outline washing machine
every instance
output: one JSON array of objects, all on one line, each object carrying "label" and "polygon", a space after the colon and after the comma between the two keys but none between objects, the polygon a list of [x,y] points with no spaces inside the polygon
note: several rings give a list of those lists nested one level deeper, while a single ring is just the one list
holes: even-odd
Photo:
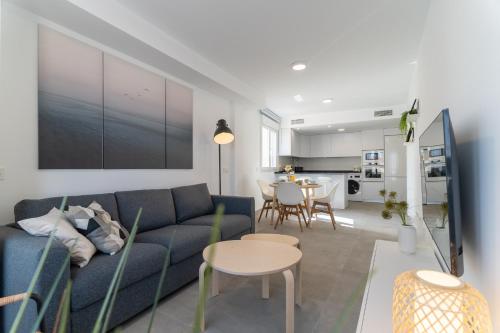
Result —
[{"label": "washing machine", "polygon": [[361,173],[353,173],[347,175],[348,181],[348,200],[353,201],[362,201],[362,180]]}]

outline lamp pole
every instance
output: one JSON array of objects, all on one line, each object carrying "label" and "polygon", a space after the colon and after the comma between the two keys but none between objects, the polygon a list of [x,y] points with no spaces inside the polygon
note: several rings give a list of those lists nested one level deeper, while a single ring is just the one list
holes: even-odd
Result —
[{"label": "lamp pole", "polygon": [[223,194],[222,193],[222,184],[221,177],[222,179],[221,162],[221,144],[226,144],[231,143],[234,139],[234,135],[231,130],[228,126],[226,120],[220,119],[215,126],[217,126],[213,138],[214,142],[218,144],[218,156],[219,178],[219,195]]}]

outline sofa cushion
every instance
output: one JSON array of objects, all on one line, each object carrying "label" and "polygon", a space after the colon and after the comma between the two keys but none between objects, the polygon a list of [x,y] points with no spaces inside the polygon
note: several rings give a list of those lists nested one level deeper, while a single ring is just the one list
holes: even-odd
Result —
[{"label": "sofa cushion", "polygon": [[[34,200],[30,199],[23,200],[16,204],[14,208],[15,218],[15,222],[25,219],[41,216],[47,214],[53,207],[60,208],[63,197],[54,197],[50,198]],[[98,202],[107,212],[109,212],[113,220],[119,220],[118,209],[114,194],[110,193],[106,194],[99,194],[75,196],[69,196],[66,204],[73,206],[82,206],[87,207],[94,201]]]},{"label": "sofa cushion", "polygon": [[214,209],[213,203],[206,183],[201,184],[172,188],[172,194],[174,199],[177,218],[178,223],[191,218],[213,213]]},{"label": "sofa cushion", "polygon": [[[105,296],[121,257],[125,251],[122,251],[113,256],[102,254],[96,254],[85,268],[71,267],[71,277],[73,281],[72,295],[71,299],[73,311],[83,308],[97,301],[104,299]],[[134,243],[131,248],[122,279],[120,289],[124,288],[143,279],[161,271],[165,258],[167,252],[165,247],[155,244]]]},{"label": "sofa cushion", "polygon": [[[141,233],[136,235],[136,242],[160,244],[166,247],[170,248],[170,256],[171,264],[176,264],[200,252],[209,244],[211,232],[211,228],[208,226],[192,225],[173,225]],[[175,235],[172,243],[172,236]]]},{"label": "sofa cushion", "polygon": [[168,189],[157,189],[153,190],[145,190],[118,192],[115,193],[117,200],[121,222],[130,232],[132,228],[139,208],[143,208],[142,214],[139,223],[138,231],[141,232],[159,228],[176,223],[175,209],[171,191]]},{"label": "sofa cushion", "polygon": [[[250,217],[245,215],[235,214],[231,214],[227,215],[224,215],[220,225],[221,235],[222,240],[226,240],[232,238],[233,236],[249,230],[251,229],[251,222]],[[187,220],[182,223],[184,225],[197,225],[212,226],[214,222],[215,215],[206,215],[198,217]]]}]

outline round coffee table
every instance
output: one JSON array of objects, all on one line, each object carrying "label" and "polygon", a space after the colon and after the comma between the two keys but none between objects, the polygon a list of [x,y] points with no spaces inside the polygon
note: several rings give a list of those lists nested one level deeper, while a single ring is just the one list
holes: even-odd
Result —
[{"label": "round coffee table", "polygon": [[298,238],[292,236],[280,234],[264,233],[257,233],[255,234],[248,234],[241,237],[241,240],[255,240],[268,241],[286,244],[300,249],[300,242]]},{"label": "round coffee table", "polygon": [[[285,279],[286,291],[286,322],[285,320],[286,333],[293,333],[294,329],[294,300],[295,286],[301,286],[301,274],[298,274],[296,285],[294,277],[290,269],[298,264],[302,257],[302,252],[296,248],[286,244],[276,242],[256,240],[231,240],[216,243],[205,248],[203,252],[203,257],[205,261],[200,267],[199,274],[199,279],[200,295],[203,291],[203,287],[205,279],[205,271],[208,266],[209,257],[213,246],[214,248],[213,257],[211,262],[212,272],[212,297],[219,294],[218,272],[222,272],[233,275],[240,276],[268,276],[275,273],[282,273]],[[263,298],[268,298],[269,294],[269,279],[263,279],[262,292]],[[201,329],[204,330],[204,303],[201,319]]]}]

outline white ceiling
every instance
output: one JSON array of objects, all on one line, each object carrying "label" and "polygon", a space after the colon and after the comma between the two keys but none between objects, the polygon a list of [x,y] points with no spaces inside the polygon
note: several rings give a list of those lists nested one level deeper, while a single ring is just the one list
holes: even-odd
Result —
[{"label": "white ceiling", "polygon": [[[224,0],[150,0],[146,1],[128,0],[119,0],[119,2],[218,66],[262,92],[266,96],[267,106],[280,115],[304,114],[385,106],[407,103],[413,67],[410,63],[416,59],[420,40],[430,0],[258,0],[246,1]],[[309,66],[304,72],[292,72],[289,65],[296,60],[304,60]],[[305,100],[301,103],[296,103],[292,97],[300,93]],[[328,105],[322,104],[321,100],[331,96],[335,101]]]}]

